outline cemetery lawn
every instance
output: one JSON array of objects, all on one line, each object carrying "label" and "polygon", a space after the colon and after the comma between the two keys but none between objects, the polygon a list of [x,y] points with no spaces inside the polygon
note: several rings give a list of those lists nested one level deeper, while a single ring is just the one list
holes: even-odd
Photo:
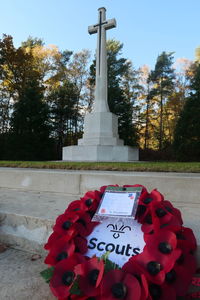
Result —
[{"label": "cemetery lawn", "polygon": [[110,171],[130,171],[153,172],[178,172],[200,173],[200,162],[67,162],[41,161],[0,161],[0,167],[25,168],[50,169],[54,169],[77,170],[89,170]]}]

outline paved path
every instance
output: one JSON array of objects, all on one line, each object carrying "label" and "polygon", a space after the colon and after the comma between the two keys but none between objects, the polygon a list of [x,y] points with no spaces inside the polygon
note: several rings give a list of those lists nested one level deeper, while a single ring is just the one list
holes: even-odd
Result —
[{"label": "paved path", "polygon": [[0,254],[0,299],[5,300],[29,300],[27,299],[36,300],[55,300],[50,291],[49,287],[41,277],[39,273],[47,267],[43,263],[43,257],[35,261],[31,261],[31,254],[22,251],[11,249],[9,249],[4,252]]}]

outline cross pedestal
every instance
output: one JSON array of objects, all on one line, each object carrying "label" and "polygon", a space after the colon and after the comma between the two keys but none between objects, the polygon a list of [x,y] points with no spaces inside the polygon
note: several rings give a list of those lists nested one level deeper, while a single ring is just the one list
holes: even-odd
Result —
[{"label": "cross pedestal", "polygon": [[74,161],[130,161],[139,160],[138,149],[135,147],[124,146],[124,141],[119,139],[118,130],[118,117],[110,112],[109,109],[107,99],[107,62],[106,39],[106,30],[116,27],[116,19],[106,20],[106,8],[99,8],[99,12],[98,23],[89,27],[88,30],[90,34],[97,33],[96,69],[95,92],[94,106],[92,113],[87,113],[84,120],[84,131],[83,138],[78,141],[78,146],[69,146],[63,148],[63,160]]}]

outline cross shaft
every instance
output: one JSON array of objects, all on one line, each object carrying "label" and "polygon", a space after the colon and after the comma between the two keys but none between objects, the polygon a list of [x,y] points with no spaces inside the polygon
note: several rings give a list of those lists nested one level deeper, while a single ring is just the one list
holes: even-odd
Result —
[{"label": "cross shaft", "polygon": [[105,111],[109,111],[107,101],[107,62],[106,39],[106,30],[116,27],[116,23],[115,19],[106,20],[106,9],[104,8],[99,8],[99,12],[98,23],[94,25],[88,27],[88,32],[91,34],[97,33],[97,39],[96,62],[96,83],[95,92],[94,111],[98,111],[102,112]]}]

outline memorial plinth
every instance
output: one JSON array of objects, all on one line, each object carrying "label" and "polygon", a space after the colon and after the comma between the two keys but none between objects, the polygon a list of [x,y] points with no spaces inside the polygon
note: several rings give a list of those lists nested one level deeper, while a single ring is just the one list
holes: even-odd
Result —
[{"label": "memorial plinth", "polygon": [[106,30],[116,27],[116,19],[106,20],[106,12],[105,8],[99,8],[99,15],[98,24],[89,26],[88,30],[90,34],[98,33],[97,41],[96,62],[96,81],[94,107],[92,112],[86,114],[84,121],[84,131],[83,138],[79,140],[77,146],[69,146],[63,148],[63,160],[70,161],[134,161],[139,159],[139,155],[138,148],[135,147],[125,146],[123,140],[119,139],[118,130],[118,117],[109,111],[107,99],[107,63],[106,40]]}]

